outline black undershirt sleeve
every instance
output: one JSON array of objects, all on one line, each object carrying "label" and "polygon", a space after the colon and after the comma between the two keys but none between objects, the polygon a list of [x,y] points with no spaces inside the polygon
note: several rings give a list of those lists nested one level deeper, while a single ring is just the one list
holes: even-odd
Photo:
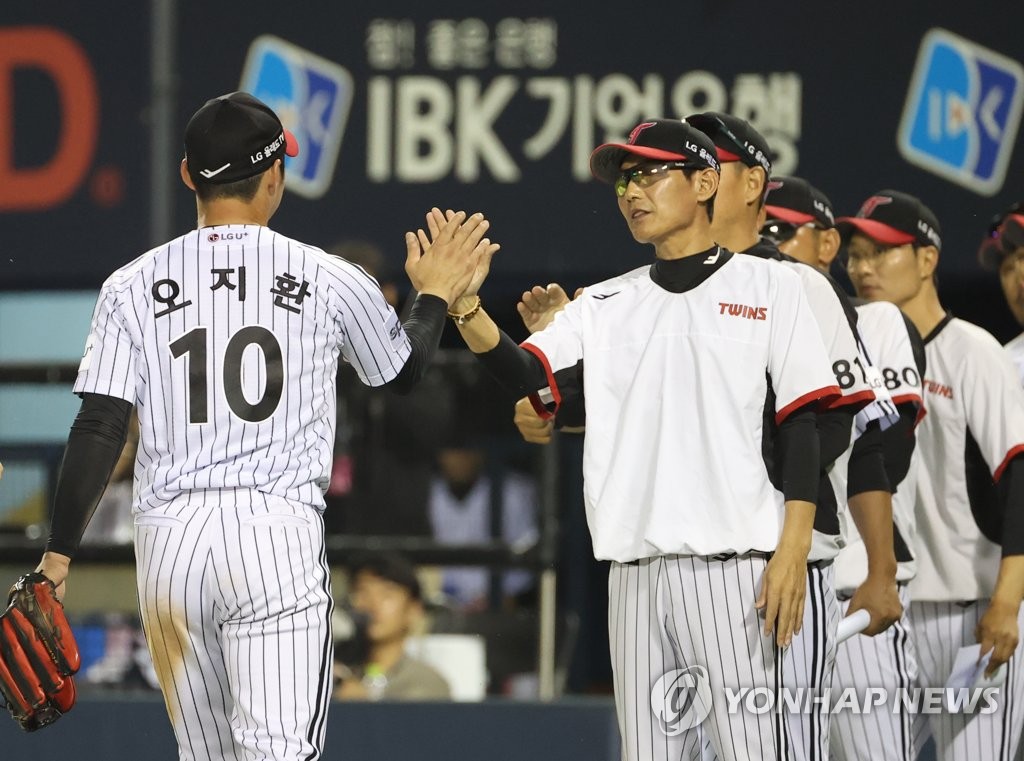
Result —
[{"label": "black undershirt sleeve", "polygon": [[1024,454],[1019,454],[1010,461],[1003,473],[999,482],[1000,494],[1003,500],[1002,556],[1024,555]]},{"label": "black undershirt sleeve", "polygon": [[398,394],[408,394],[422,378],[430,364],[439,345],[447,312],[447,303],[439,297],[428,294],[418,294],[402,325],[409,339],[412,351],[399,373],[384,386]]},{"label": "black undershirt sleeve", "polygon": [[483,353],[475,354],[477,358],[503,388],[507,390],[517,400],[534,393],[548,385],[548,379],[539,358],[517,345],[504,331],[500,331],[499,343],[491,350]]},{"label": "black undershirt sleeve", "polygon": [[911,459],[916,444],[915,427],[919,408],[914,403],[906,402],[896,406],[901,419],[881,433],[884,462],[888,479],[893,493],[897,492],[899,487],[909,471]]},{"label": "black undershirt sleeve", "polygon": [[868,491],[880,491],[893,492],[887,476],[882,444],[882,432],[878,420],[872,420],[859,438],[855,441],[849,461],[848,470],[847,499]]},{"label": "black undershirt sleeve", "polygon": [[816,416],[813,403],[800,408],[789,415],[778,427],[777,452],[781,459],[782,491],[786,500],[800,500],[816,503],[818,499],[819,479],[819,439],[816,423]]},{"label": "black undershirt sleeve", "polygon": [[57,484],[50,524],[50,533],[46,549],[72,558],[76,552],[83,534],[105,489],[126,441],[132,405],[123,399],[105,395],[83,394],[83,401],[70,432]]},{"label": "black undershirt sleeve", "polygon": [[850,445],[853,422],[856,412],[852,409],[853,405],[847,405],[817,413],[817,429],[820,442],[820,468],[823,473]]}]

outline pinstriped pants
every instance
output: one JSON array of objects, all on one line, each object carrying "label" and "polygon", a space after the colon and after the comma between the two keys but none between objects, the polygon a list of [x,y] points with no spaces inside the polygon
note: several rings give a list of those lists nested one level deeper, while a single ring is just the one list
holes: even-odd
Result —
[{"label": "pinstriped pants", "polygon": [[[834,566],[830,562],[809,565],[802,627],[783,656],[784,681],[788,688],[807,690],[816,695],[826,695],[832,686],[836,654],[836,632],[841,614],[834,587]],[[831,715],[824,709],[798,712],[787,711],[792,745],[792,761],[826,761],[829,757],[829,746]]]},{"label": "pinstriped pants", "polygon": [[315,761],[322,753],[333,653],[330,622],[332,603],[320,515],[312,508],[268,497],[268,504],[253,508],[178,507],[146,512],[136,517],[136,549],[141,619],[178,745],[180,761],[227,760]]},{"label": "pinstriped pants", "polygon": [[[914,717],[897,697],[899,689],[908,690],[916,687],[918,671],[916,654],[911,635],[909,585],[899,584],[899,596],[904,608],[903,617],[885,631],[873,637],[858,634],[840,644],[837,651],[834,694],[852,688],[862,697],[871,687],[888,690],[889,700],[864,712],[838,711],[832,718],[831,747],[834,761],[857,761],[867,758],[879,761],[913,761],[916,755],[914,740]],[[840,603],[845,616],[849,604],[848,600]]]},{"label": "pinstriped pants", "polygon": [[[700,758],[705,736],[719,759],[728,761],[788,759],[788,730],[783,716],[775,710],[760,714],[738,710],[730,712],[725,689],[756,688],[778,694],[782,687],[782,672],[773,638],[763,635],[763,620],[754,607],[767,559],[761,556],[741,556],[722,560],[689,556],[662,556],[626,564],[612,563],[609,578],[609,632],[617,714],[622,742],[622,757],[627,761],[691,760]],[[676,734],[668,734],[651,708],[651,690],[667,672],[694,667],[705,669],[710,682],[711,711],[703,723]]]},{"label": "pinstriped pants", "polygon": [[[1001,686],[998,701],[999,708],[993,713],[985,715],[939,713],[918,717],[921,726],[927,718],[927,727],[935,741],[938,761],[1012,761],[1021,743],[1021,735],[1024,728],[1024,668],[1020,644],[1009,661],[1006,682]],[[939,602],[913,601],[911,608],[911,625],[919,663],[921,686],[942,687],[948,679],[957,650],[961,647],[976,644],[975,629],[988,606],[988,599],[965,602]],[[1018,614],[1018,625],[1024,633],[1024,606]],[[918,745],[923,745],[923,738],[917,738]]]}]

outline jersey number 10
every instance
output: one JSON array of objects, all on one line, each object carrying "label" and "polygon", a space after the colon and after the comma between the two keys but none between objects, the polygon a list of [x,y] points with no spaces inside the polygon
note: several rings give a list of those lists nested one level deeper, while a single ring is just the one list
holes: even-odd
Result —
[{"label": "jersey number 10", "polygon": [[[233,413],[247,422],[260,422],[270,417],[278,406],[283,392],[284,374],[281,348],[274,334],[262,326],[247,326],[235,332],[227,343],[223,360],[223,382],[226,400]],[[177,359],[187,354],[189,411],[189,423],[201,424],[208,422],[207,328],[197,327],[181,336],[169,344],[172,356]],[[266,382],[262,397],[253,405],[247,400],[242,389],[242,360],[245,350],[254,343],[262,350]]]}]

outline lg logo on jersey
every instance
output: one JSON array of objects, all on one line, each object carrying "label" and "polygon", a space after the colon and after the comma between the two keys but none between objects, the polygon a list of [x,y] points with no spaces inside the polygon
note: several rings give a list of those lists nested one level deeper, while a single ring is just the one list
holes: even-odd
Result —
[{"label": "lg logo on jersey", "polygon": [[738,304],[719,302],[721,316],[726,314],[743,318],[763,321],[767,319],[767,308]]},{"label": "lg logo on jersey", "polygon": [[207,236],[208,242],[212,243],[224,241],[239,241],[249,237],[249,231],[241,231],[243,232],[211,233]]}]

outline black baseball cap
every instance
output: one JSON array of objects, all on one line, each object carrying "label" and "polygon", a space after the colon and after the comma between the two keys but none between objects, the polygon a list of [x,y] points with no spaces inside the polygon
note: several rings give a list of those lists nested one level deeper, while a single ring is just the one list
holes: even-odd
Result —
[{"label": "black baseball cap", "polygon": [[986,234],[978,251],[978,259],[983,268],[995,271],[999,270],[1003,258],[1024,247],[1024,202],[1017,202],[1001,213],[991,219]]},{"label": "black baseball cap", "polygon": [[642,122],[633,128],[626,143],[606,143],[596,148],[592,153],[590,159],[591,172],[596,179],[609,184],[614,183],[621,173],[621,163],[628,155],[657,160],[682,162],[695,168],[710,168],[720,172],[719,162],[716,157],[715,147],[705,135],[684,121],[664,119],[653,119]]},{"label": "black baseball cap", "polygon": [[348,563],[352,581],[361,573],[368,573],[378,578],[392,582],[406,589],[414,600],[422,600],[422,590],[413,564],[403,555],[391,552],[359,554]]},{"label": "black baseball cap", "polygon": [[836,226],[832,204],[825,194],[802,178],[787,176],[778,176],[768,181],[768,190],[765,206],[768,219],[776,219],[798,225],[813,223],[824,229],[830,229]]},{"label": "black baseball cap", "polygon": [[933,212],[915,196],[894,190],[882,190],[867,198],[855,217],[842,217],[837,220],[837,226],[845,242],[854,232],[860,232],[876,242],[892,246],[911,244],[918,246],[934,246],[941,251],[941,233],[939,223]]},{"label": "black baseball cap", "polygon": [[770,177],[772,166],[769,144],[762,134],[746,120],[726,113],[710,111],[689,116],[685,120],[709,136],[716,147],[718,159],[722,162],[739,161],[750,167],[760,167],[764,169],[766,176]]},{"label": "black baseball cap", "polygon": [[185,130],[185,155],[190,176],[196,183],[223,184],[238,181],[264,172],[279,158],[298,155],[299,147],[294,135],[284,128],[279,118],[265,103],[245,92],[233,92],[209,100],[192,116]]}]

